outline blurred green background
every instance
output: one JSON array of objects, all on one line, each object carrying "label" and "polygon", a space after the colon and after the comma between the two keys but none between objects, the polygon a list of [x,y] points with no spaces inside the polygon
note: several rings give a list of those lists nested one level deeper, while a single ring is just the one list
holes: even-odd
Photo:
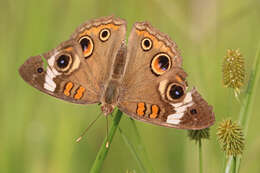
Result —
[{"label": "blurred green background", "polygon": [[[68,103],[51,97],[41,93],[25,83],[18,74],[18,68],[29,56],[36,55],[47,51],[55,47],[61,42],[67,39],[77,26],[90,19],[113,14],[128,21],[128,34],[133,22],[147,20],[155,27],[168,34],[178,44],[183,56],[184,68],[189,75],[188,79],[190,86],[194,85],[214,108],[217,123],[211,128],[211,139],[203,142],[204,172],[216,173],[221,172],[223,164],[223,155],[216,140],[216,126],[224,118],[230,117],[237,120],[240,105],[223,85],[221,69],[223,58],[228,48],[239,48],[246,60],[246,66],[248,74],[260,39],[260,2],[255,0],[226,0],[185,0],[181,1],[175,0],[120,0],[116,1],[108,0],[46,0],[42,1],[30,0],[0,0],[0,90],[1,95],[0,108],[0,173],[8,173],[24,172],[29,173],[69,173],[73,172],[84,173],[89,171],[101,144],[106,134],[106,122],[104,117],[97,122],[89,131],[86,137],[79,144],[74,141],[98,114],[101,108],[96,105],[90,105],[82,106]],[[196,144],[187,138],[187,131],[166,128],[135,121],[155,172],[165,173],[172,172],[198,172],[198,153]],[[260,126],[259,108],[260,96],[259,90],[255,98],[246,143],[246,148],[242,161],[241,172],[260,173],[260,140],[259,136]],[[111,173],[133,171],[140,172],[138,165],[119,133],[116,134],[101,172]],[[130,141],[134,139],[134,133],[128,117],[123,115],[120,126]]]}]

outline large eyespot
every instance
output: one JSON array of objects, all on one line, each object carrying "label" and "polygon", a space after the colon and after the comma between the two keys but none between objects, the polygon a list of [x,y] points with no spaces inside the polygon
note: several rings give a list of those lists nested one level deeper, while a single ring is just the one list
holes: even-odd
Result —
[{"label": "large eyespot", "polygon": [[61,56],[60,54],[56,60],[56,66],[58,71],[62,71],[63,72],[68,70],[72,62],[72,58],[71,55],[67,54],[61,54]]},{"label": "large eyespot", "polygon": [[151,49],[153,44],[152,45],[152,40],[149,38],[145,37],[141,42],[141,48],[145,51],[147,51]]},{"label": "large eyespot", "polygon": [[91,56],[93,52],[94,48],[94,45],[92,39],[88,36],[83,36],[85,37],[81,37],[79,41],[80,44],[83,52],[84,57],[87,58]]},{"label": "large eyespot", "polygon": [[110,35],[110,30],[106,28],[105,28],[101,30],[99,34],[99,37],[101,41],[107,41],[109,39]]},{"label": "large eyespot", "polygon": [[151,69],[154,74],[158,76],[163,74],[164,73],[168,70],[170,69],[171,65],[171,60],[169,56],[167,54],[163,53],[160,53],[156,55],[152,60],[151,65]]},{"label": "large eyespot", "polygon": [[167,98],[172,101],[180,99],[184,94],[184,88],[178,84],[174,83],[173,83],[169,85],[167,89]]}]

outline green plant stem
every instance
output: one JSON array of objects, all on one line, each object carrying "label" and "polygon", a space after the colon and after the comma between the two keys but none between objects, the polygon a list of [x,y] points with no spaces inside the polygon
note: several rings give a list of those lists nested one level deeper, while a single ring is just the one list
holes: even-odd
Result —
[{"label": "green plant stem", "polygon": [[119,127],[119,131],[121,135],[121,136],[126,144],[129,148],[132,154],[136,160],[137,163],[140,169],[140,172],[147,173],[148,171],[146,170],[144,165],[143,164],[142,160],[138,154],[138,153],[135,149],[133,145],[128,139],[125,135],[122,129]]},{"label": "green plant stem", "polygon": [[[113,117],[113,122],[110,128],[107,138],[104,140],[102,145],[98,153],[90,171],[90,173],[99,173],[103,164],[104,161],[107,155],[109,149],[111,145],[112,140],[118,127],[119,123],[121,119],[122,113],[120,110],[117,110],[117,111],[114,118]],[[107,145],[108,144],[110,145]]]},{"label": "green plant stem", "polygon": [[[247,134],[249,122],[252,112],[252,108],[253,104],[251,104],[254,99],[255,95],[256,96],[255,92],[257,91],[257,83],[259,78],[260,54],[260,46],[259,44],[258,49],[255,57],[254,64],[253,69],[252,69],[249,80],[246,92],[246,95],[243,103],[243,107],[241,108],[239,121],[241,125],[244,129],[244,133],[245,139]],[[239,171],[241,159],[241,157],[239,157],[237,158],[236,169],[236,173],[240,172]]]},{"label": "green plant stem", "polygon": [[134,121],[131,117],[130,119],[131,123],[133,127],[135,136],[136,137],[137,147],[136,147],[139,154],[142,154],[144,163],[146,168],[147,169],[149,173],[153,173],[155,172],[150,161],[147,153],[145,148],[143,144],[139,133],[136,125],[135,120]]},{"label": "green plant stem", "polygon": [[[245,94],[244,101],[243,99],[243,104],[241,108],[239,118],[239,122],[244,129],[244,134],[246,138],[248,127],[249,121],[251,114],[252,108],[252,104],[251,104],[254,99],[257,86],[257,82],[259,78],[259,74],[260,58],[260,46],[258,46],[258,49],[255,58],[254,62],[253,67],[250,74],[249,80]],[[236,161],[236,167],[235,165],[236,173],[238,173],[239,172],[241,157],[238,157]],[[230,156],[227,163],[226,168],[231,166],[227,164],[233,164],[234,160],[235,161],[232,156]]]},{"label": "green plant stem", "polygon": [[200,138],[199,140],[198,146],[199,156],[199,169],[200,171],[198,172],[203,173],[203,164],[202,151],[202,143]]},{"label": "green plant stem", "polygon": [[225,171],[226,161],[227,161],[225,153],[224,154],[223,160],[222,171],[224,173]]},{"label": "green plant stem", "polygon": [[259,75],[260,57],[260,46],[259,48],[256,55],[253,69],[252,70],[250,75],[248,84],[247,89],[245,94],[245,98],[240,112],[239,122],[244,129],[245,129],[244,132],[245,136],[246,136],[250,117],[252,109],[252,105],[251,103],[254,99],[257,86],[257,80],[259,79]]},{"label": "green plant stem", "polygon": [[233,173],[236,173],[236,160],[237,160],[236,156],[233,156],[233,161],[234,159],[233,164]]}]

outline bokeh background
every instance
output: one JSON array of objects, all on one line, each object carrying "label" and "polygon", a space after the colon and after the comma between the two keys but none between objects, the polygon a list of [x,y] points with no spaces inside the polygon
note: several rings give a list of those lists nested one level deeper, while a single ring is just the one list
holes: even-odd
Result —
[{"label": "bokeh background", "polygon": [[[223,118],[231,117],[236,121],[241,104],[235,100],[229,90],[223,87],[221,67],[223,58],[228,48],[239,48],[246,60],[246,68],[248,74],[260,40],[260,0],[232,0],[228,1],[222,0],[141,0],[114,1],[110,0],[46,0],[42,1],[34,0],[1,0],[0,11],[0,118],[0,173],[24,173],[69,173],[73,172],[84,173],[89,171],[101,144],[106,134],[106,122],[104,117],[97,122],[88,132],[87,136],[79,144],[74,141],[100,112],[100,107],[96,105],[75,105],[53,98],[38,91],[25,83],[18,74],[18,68],[29,56],[36,55],[47,51],[55,47],[61,42],[67,39],[77,26],[90,19],[113,14],[128,21],[128,35],[133,23],[137,21],[149,21],[155,27],[168,34],[178,45],[182,53],[184,64],[184,68],[189,75],[188,79],[190,86],[196,86],[203,96],[214,108],[217,123],[211,128],[211,139],[203,142],[204,172],[219,173],[223,167],[223,155],[216,140],[216,127]],[[197,145],[188,139],[186,131],[161,127],[136,121],[136,124],[154,170],[161,173],[176,172],[198,172],[198,156]],[[250,120],[245,150],[241,166],[241,172],[260,173],[260,140],[259,136],[260,126],[259,108],[260,96],[259,90],[253,102],[253,110]],[[122,139],[121,135],[117,132],[103,166],[102,172],[109,173],[133,171],[141,172],[131,152]],[[127,116],[123,116],[120,126],[130,141],[135,139],[130,120]]]}]

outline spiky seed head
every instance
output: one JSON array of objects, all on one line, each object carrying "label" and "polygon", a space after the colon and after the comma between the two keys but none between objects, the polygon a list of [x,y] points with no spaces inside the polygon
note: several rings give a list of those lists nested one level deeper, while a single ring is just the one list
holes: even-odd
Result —
[{"label": "spiky seed head", "polygon": [[224,57],[223,68],[223,82],[225,87],[231,88],[235,89],[235,93],[237,94],[240,93],[240,90],[244,83],[245,77],[245,66],[244,59],[242,55],[239,50],[240,49],[233,50],[228,48],[226,56]]},{"label": "spiky seed head", "polygon": [[188,136],[191,140],[195,140],[195,142],[197,142],[202,139],[209,139],[210,135],[210,129],[208,128],[204,128],[206,129],[196,130],[188,130]]},{"label": "spiky seed head", "polygon": [[221,146],[221,147],[226,154],[226,155],[231,156],[231,155],[234,156],[241,155],[244,149],[245,143],[244,135],[241,128],[240,127],[237,122],[232,122],[231,118],[227,120],[224,120],[220,123],[218,128],[217,131],[218,141]]}]

